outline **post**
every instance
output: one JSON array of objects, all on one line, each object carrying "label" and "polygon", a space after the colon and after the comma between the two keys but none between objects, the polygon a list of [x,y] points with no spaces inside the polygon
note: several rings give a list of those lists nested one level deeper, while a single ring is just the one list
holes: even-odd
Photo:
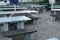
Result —
[{"label": "post", "polygon": [[51,21],[55,21],[56,19],[56,17],[51,17]]},{"label": "post", "polygon": [[57,15],[55,11],[53,14],[53,16],[51,16],[51,21],[55,21],[56,19],[56,15]]},{"label": "post", "polygon": [[9,37],[8,40],[13,40],[13,38],[11,37]]},{"label": "post", "polygon": [[43,12],[47,11],[46,10],[44,5],[43,8]]},{"label": "post", "polygon": [[2,27],[1,28],[1,32],[4,32],[9,30],[8,27],[8,23],[4,23]]},{"label": "post", "polygon": [[12,37],[5,37],[4,40],[13,40]]},{"label": "post", "polygon": [[[5,32],[9,30],[8,27],[8,23],[4,23],[2,27],[1,25],[1,32]],[[4,40],[12,40],[12,37],[4,37]]]},{"label": "post", "polygon": [[34,40],[34,33],[30,34],[25,34],[25,40]]},{"label": "post", "polygon": [[17,29],[24,29],[24,22],[18,22],[17,25]]},{"label": "post", "polygon": [[14,4],[14,11],[16,11],[16,4]]}]

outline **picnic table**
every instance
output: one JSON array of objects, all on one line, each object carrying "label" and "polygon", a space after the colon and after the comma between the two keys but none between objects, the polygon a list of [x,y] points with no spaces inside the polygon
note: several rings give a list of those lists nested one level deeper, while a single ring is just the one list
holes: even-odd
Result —
[{"label": "picnic table", "polygon": [[46,11],[45,8],[47,5],[33,5],[30,7],[36,10],[40,12],[39,13],[43,11],[45,12]]},{"label": "picnic table", "polygon": [[51,9],[52,13],[51,14],[51,21],[55,21],[57,16],[58,16],[58,13],[56,12],[60,12],[60,9],[56,8],[58,9],[54,8],[56,9]]},{"label": "picnic table", "polygon": [[[32,36],[34,36],[34,34],[29,34],[35,32],[36,30],[23,30],[21,31],[21,29],[24,29],[24,22],[28,20],[31,20],[31,19],[25,16],[9,16],[8,18],[7,15],[10,15],[10,14],[25,14],[25,13],[29,13],[30,14],[30,13],[39,13],[37,11],[34,11],[34,10],[31,11],[31,10],[23,10],[23,11],[0,11],[0,15],[4,15],[5,17],[0,17],[0,24],[3,24],[3,26],[1,26],[1,32],[4,33],[5,36],[4,36],[4,38],[3,38],[4,40],[13,40],[13,37],[7,37],[8,36],[16,35],[17,34],[17,35],[22,33],[22,34],[24,33],[24,34],[26,33],[26,35],[25,35],[25,40],[31,39],[30,40],[34,40],[34,38]],[[9,23],[17,23],[17,30],[14,31],[12,31],[12,34],[11,31],[9,30]],[[10,8],[3,8],[4,10],[10,9]],[[11,8],[12,10],[13,8]],[[17,9],[19,9],[18,7]],[[6,36],[5,33],[6,33]],[[10,35],[11,32],[11,35]],[[20,29],[20,30],[19,29]],[[8,32],[9,32],[9,33]],[[8,34],[7,34],[8,33]]]},{"label": "picnic table", "polygon": [[[2,17],[0,17],[0,19],[1,21],[0,21],[0,24],[3,24],[3,26],[1,26],[1,32],[7,32],[8,31],[9,33],[10,29],[9,29],[9,26],[10,24],[9,23],[16,23],[17,25],[16,24],[17,28],[16,28],[17,30],[26,28],[24,27],[24,22],[32,19],[25,16],[25,15],[20,15],[20,14],[38,14],[38,11],[35,11],[35,10],[19,10],[19,11],[8,11],[10,9],[10,10],[15,8],[12,7],[11,9],[10,8],[3,8],[3,10],[7,10],[7,11],[0,11],[0,15],[2,15]],[[30,32],[28,34],[26,33],[25,37],[26,36],[25,40],[28,40],[29,38],[31,38],[31,35],[34,35],[34,34],[29,34]],[[12,37],[10,37],[8,38],[8,37],[5,37],[4,35],[5,39],[4,40],[7,40],[8,39],[8,40],[12,40]],[[14,16],[10,16],[11,14],[14,14]],[[21,34],[19,33],[20,31],[17,32],[18,34]],[[15,16],[15,14],[17,15],[18,14],[18,16]],[[24,31],[25,33],[26,31]],[[19,8],[16,8],[19,9]],[[5,16],[3,17],[3,16]],[[28,37],[30,37],[28,38]],[[8,10],[7,9],[8,9]],[[15,29],[14,29],[15,30]],[[14,33],[14,32],[13,33]],[[15,34],[16,35],[16,34]],[[34,39],[34,38],[33,39]]]},{"label": "picnic table", "polygon": [[24,29],[24,21],[31,20],[31,19],[25,16],[18,16],[16,17],[6,17],[0,18],[0,24],[3,24],[3,27],[1,27],[1,31],[4,32],[9,30],[8,27],[8,23],[12,23],[16,22],[17,24],[17,29]]}]

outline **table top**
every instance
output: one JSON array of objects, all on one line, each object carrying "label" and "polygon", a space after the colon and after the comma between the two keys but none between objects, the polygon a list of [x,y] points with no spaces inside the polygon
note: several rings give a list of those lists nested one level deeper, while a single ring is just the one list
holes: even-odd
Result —
[{"label": "table top", "polygon": [[34,5],[30,7],[44,7],[41,5],[37,5],[39,6]]},{"label": "table top", "polygon": [[60,11],[60,9],[51,9],[51,11]]},{"label": "table top", "polygon": [[3,14],[13,14],[11,13],[15,14],[24,13],[22,14],[29,13],[38,13],[38,11],[32,10],[24,10],[20,11],[2,11],[1,10],[0,15]]},{"label": "table top", "polygon": [[53,5],[53,8],[60,8],[60,5]]},{"label": "table top", "polygon": [[0,18],[0,23],[4,23],[11,22],[23,21],[31,20],[31,19],[25,16],[18,16],[14,17],[4,17]]},{"label": "table top", "polygon": [[17,9],[23,9],[27,10],[27,8],[18,8],[10,7],[12,8],[6,7],[0,7],[0,10],[6,10]]},{"label": "table top", "polygon": [[48,5],[33,5],[30,7],[43,7]]},{"label": "table top", "polygon": [[[11,9],[15,9],[13,8],[0,8],[1,9],[5,9],[6,10]],[[28,9],[26,8],[15,8],[18,9]]]},{"label": "table top", "polygon": [[4,3],[4,1],[0,1],[0,5],[4,5],[9,4],[9,1],[6,2],[8,3]]}]

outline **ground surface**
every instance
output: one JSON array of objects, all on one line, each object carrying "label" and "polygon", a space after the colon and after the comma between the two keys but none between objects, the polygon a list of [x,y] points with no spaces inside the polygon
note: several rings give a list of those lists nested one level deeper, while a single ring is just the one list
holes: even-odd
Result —
[{"label": "ground surface", "polygon": [[54,37],[59,39],[60,40],[60,21],[51,22],[49,14],[50,14],[49,10],[48,12],[44,12],[38,15],[42,16],[41,17],[40,23],[41,21],[41,23],[37,25],[33,25],[33,24],[25,26],[28,28],[29,27],[33,27],[37,29],[38,31],[39,32],[35,33],[35,40],[45,40],[49,38],[53,38]]}]

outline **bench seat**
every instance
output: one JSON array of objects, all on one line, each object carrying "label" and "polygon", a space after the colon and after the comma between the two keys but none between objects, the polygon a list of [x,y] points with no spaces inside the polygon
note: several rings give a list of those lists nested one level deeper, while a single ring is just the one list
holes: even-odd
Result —
[{"label": "bench seat", "polygon": [[36,14],[30,14],[32,17],[32,19],[38,19],[42,17],[38,17],[40,16]]},{"label": "bench seat", "polygon": [[41,17],[37,14],[27,14],[29,15],[25,15],[30,18],[31,18],[31,22],[34,24],[39,24],[40,22]]},{"label": "bench seat", "polygon": [[6,37],[8,37],[20,34],[25,34],[29,33],[27,34],[33,33],[38,31],[35,29],[18,29],[20,30],[9,31],[3,32],[2,35]]}]

